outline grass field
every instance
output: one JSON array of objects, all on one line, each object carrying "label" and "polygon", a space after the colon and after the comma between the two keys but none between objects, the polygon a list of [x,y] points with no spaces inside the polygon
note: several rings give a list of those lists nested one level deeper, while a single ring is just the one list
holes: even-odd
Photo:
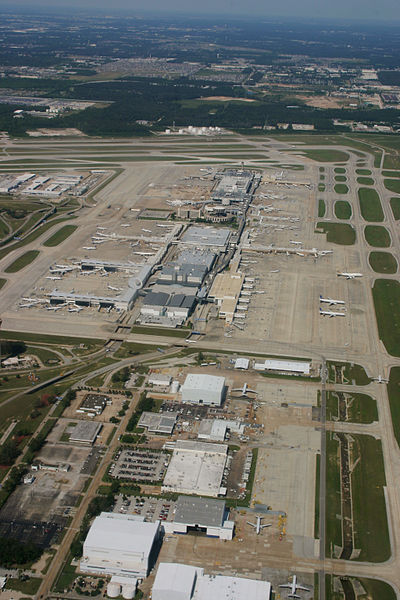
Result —
[{"label": "grass field", "polygon": [[143,326],[138,326],[134,325],[130,331],[134,334],[151,335],[171,337],[185,338],[190,334],[190,330],[175,329],[159,327]]},{"label": "grass field", "polygon": [[367,225],[364,230],[364,235],[366,240],[368,244],[374,247],[385,248],[389,247],[391,244],[391,240],[390,235],[388,231],[385,227],[377,225]]},{"label": "grass field", "polygon": [[41,344],[41,345],[54,344],[58,346],[73,346],[83,344],[87,347],[93,349],[93,352],[98,346],[98,350],[104,344],[104,340],[93,338],[83,338],[62,336],[43,334],[38,334],[23,332],[17,332],[2,330],[0,333],[0,339],[16,340]]},{"label": "grass field", "polygon": [[7,273],[13,273],[17,272],[21,270],[30,264],[36,259],[40,252],[37,250],[31,250],[26,252],[10,264],[4,271]]},{"label": "grass field", "polygon": [[320,192],[324,192],[325,190],[325,184],[323,183],[319,183],[318,186],[318,191]]},{"label": "grass field", "polygon": [[323,199],[319,199],[318,202],[318,217],[320,218],[324,217],[326,211],[326,207],[325,202]]},{"label": "grass field", "polygon": [[371,176],[372,172],[370,171],[372,170],[366,169],[359,168],[361,169],[356,169],[356,174],[362,176]]},{"label": "grass field", "polygon": [[345,174],[346,172],[346,168],[342,167],[335,167],[334,169],[334,173],[339,174]]},{"label": "grass field", "polygon": [[323,233],[327,233],[327,241],[330,242],[342,245],[354,245],[356,238],[356,234],[355,230],[351,225],[347,224],[338,223],[322,222],[317,222],[317,229],[321,229]]},{"label": "grass field", "polygon": [[8,279],[0,278],[0,289],[6,284],[7,280]]},{"label": "grass field", "polygon": [[389,381],[387,389],[389,400],[391,413],[393,430],[398,444],[400,448],[400,367],[391,367]]},{"label": "grass field", "polygon": [[341,509],[341,492],[339,462],[339,444],[334,438],[334,434],[327,430],[326,441],[326,543],[325,550],[327,558],[333,556],[333,545],[341,546],[342,542],[341,519],[340,521]]},{"label": "grass field", "polygon": [[397,280],[381,279],[376,280],[372,290],[379,335],[386,348],[387,352],[393,356],[400,357],[400,284]]},{"label": "grass field", "polygon": [[320,162],[346,162],[349,158],[349,154],[345,152],[339,150],[329,149],[305,149],[301,148],[301,153],[307,157],[313,160]]},{"label": "grass field", "polygon": [[397,262],[395,258],[392,254],[388,252],[383,252],[375,251],[370,253],[369,258],[369,263],[371,267],[375,272],[385,274],[393,274],[397,272]]},{"label": "grass field", "polygon": [[375,189],[365,188],[360,188],[358,192],[361,214],[366,221],[373,222],[381,222],[384,220],[384,216],[379,196]]},{"label": "grass field", "polygon": [[314,525],[314,538],[319,539],[319,531],[320,509],[320,461],[321,457],[320,454],[316,454],[316,461],[315,496],[315,502]]},{"label": "grass field", "polygon": [[383,165],[384,169],[399,169],[400,167],[400,156],[396,155],[390,155],[386,154],[385,156]]},{"label": "grass field", "polygon": [[29,577],[26,581],[16,578],[7,578],[6,589],[17,591],[29,595],[34,595],[38,590],[42,581],[43,580],[39,578]]},{"label": "grass field", "polygon": [[393,588],[386,582],[375,579],[358,578],[359,580],[366,591],[369,599],[370,598],[373,600],[396,600],[396,594]]},{"label": "grass field", "polygon": [[355,560],[374,562],[382,562],[388,559],[391,553],[384,489],[386,482],[381,441],[370,436],[365,435],[351,434],[355,441],[353,447],[353,466],[358,458],[361,458],[352,471],[352,496],[354,537],[355,547],[361,549],[360,556]]},{"label": "grass field", "polygon": [[390,204],[395,221],[400,219],[400,197],[394,197],[390,199]]},{"label": "grass field", "polygon": [[74,225],[65,225],[44,242],[43,245],[47,247],[53,247],[58,245],[67,239],[78,227]]},{"label": "grass field", "polygon": [[386,188],[387,189],[392,192],[400,194],[400,181],[396,179],[384,179],[384,184]]},{"label": "grass field", "polygon": [[335,202],[334,209],[335,216],[339,219],[342,219],[347,220],[351,218],[352,213],[352,209],[350,203],[346,201],[340,200]]},{"label": "grass field", "polygon": [[336,175],[334,179],[335,179],[336,182],[345,182],[347,181],[347,177],[344,175]]},{"label": "grass field", "polygon": [[343,183],[337,183],[336,185],[335,183],[334,189],[335,193],[343,195],[348,193],[349,189],[347,185]]},{"label": "grass field", "polygon": [[374,179],[373,179],[369,177],[358,177],[357,179],[357,183],[361,185],[368,185],[370,186],[374,185]]},{"label": "grass field", "polygon": [[[348,407],[347,412],[347,422],[368,424],[378,420],[377,405],[375,399],[368,395],[359,393],[346,393],[345,396],[347,400]],[[339,420],[338,405],[338,398],[335,392],[327,392],[327,399],[326,407],[327,411],[327,420]]]},{"label": "grass field", "polygon": [[400,178],[400,171],[389,171],[383,170],[382,172],[382,176],[385,177],[396,178]]}]

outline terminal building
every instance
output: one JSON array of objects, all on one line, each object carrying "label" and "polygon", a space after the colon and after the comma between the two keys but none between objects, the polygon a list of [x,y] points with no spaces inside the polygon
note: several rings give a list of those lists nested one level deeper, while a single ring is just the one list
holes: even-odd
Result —
[{"label": "terminal building", "polygon": [[215,202],[219,202],[224,205],[228,205],[234,202],[237,203],[242,203],[249,199],[249,195],[254,177],[254,175],[251,171],[245,170],[226,169],[223,174],[212,195],[212,200]]},{"label": "terminal building", "polygon": [[269,600],[271,593],[271,582],[219,575],[206,575],[203,568],[174,563],[160,563],[152,589],[152,600],[260,600]]},{"label": "terminal building", "polygon": [[225,378],[221,377],[204,374],[188,374],[184,383],[181,388],[182,400],[183,403],[188,403],[220,406],[223,402],[225,390]]},{"label": "terminal building", "polygon": [[218,273],[214,280],[208,295],[209,299],[214,301],[217,304],[220,318],[224,318],[227,323],[231,323],[234,318],[240,295],[244,283],[245,277],[242,273],[236,272],[228,272],[226,273]]},{"label": "terminal building", "polygon": [[227,540],[232,540],[234,529],[234,522],[228,519],[228,511],[226,510],[225,501],[221,500],[207,498],[180,496],[177,501],[173,521],[164,521],[163,526],[166,533],[173,533],[186,534],[192,532],[204,532],[207,536]]},{"label": "terminal building", "polygon": [[105,575],[120,575],[137,578],[146,578],[156,558],[160,540],[160,520],[153,523],[144,522],[144,518],[134,515],[126,515],[102,512],[94,521],[89,531],[83,546],[83,554],[80,564],[81,572]]}]

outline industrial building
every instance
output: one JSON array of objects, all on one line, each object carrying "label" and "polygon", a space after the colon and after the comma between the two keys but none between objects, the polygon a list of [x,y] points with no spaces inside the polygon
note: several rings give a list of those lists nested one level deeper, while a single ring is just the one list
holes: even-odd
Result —
[{"label": "industrial building", "polygon": [[78,421],[75,427],[71,427],[71,431],[69,439],[70,442],[82,445],[93,445],[102,427],[101,423],[90,421]]},{"label": "industrial building", "polygon": [[214,280],[208,295],[209,299],[215,301],[219,310],[219,317],[225,319],[227,323],[231,323],[233,319],[243,285],[245,277],[242,273],[236,272],[218,273]]},{"label": "industrial building", "polygon": [[203,568],[174,563],[160,563],[152,589],[152,600],[266,600],[270,600],[271,588],[270,582],[244,578],[219,575],[206,575]]},{"label": "industrial building", "polygon": [[178,412],[168,412],[158,413],[144,411],[141,415],[140,419],[138,423],[138,427],[146,428],[148,432],[156,435],[159,434],[171,435],[174,429],[178,415]]},{"label": "industrial building", "polygon": [[205,419],[201,421],[198,432],[198,439],[208,441],[223,442],[226,438],[229,431],[243,436],[245,426],[239,421],[216,419]]},{"label": "industrial building", "polygon": [[189,403],[220,406],[223,401],[225,390],[225,378],[221,377],[204,374],[188,374],[181,388],[182,402]]},{"label": "industrial building", "polygon": [[94,521],[89,531],[83,546],[83,554],[80,564],[80,570],[84,572],[105,575],[123,575],[138,578],[143,578],[147,576],[158,551],[158,543],[160,539],[160,522],[144,522],[144,518],[134,515],[126,515],[102,512]]},{"label": "industrial building", "polygon": [[[149,292],[143,301],[140,311],[140,315],[147,317],[165,317],[167,326],[169,321],[172,326],[180,325],[186,320],[191,313],[196,303],[196,295],[174,294],[170,294],[160,291],[158,292]],[[142,318],[138,320],[142,323]],[[148,318],[145,322],[150,322]]]},{"label": "industrial building", "polygon": [[282,372],[286,372],[309,376],[310,374],[311,363],[302,361],[282,360],[272,359],[268,359],[263,362],[254,364],[254,369],[261,371],[269,370]]},{"label": "industrial building", "polygon": [[85,397],[80,406],[76,412],[81,413],[85,413],[99,415],[102,413],[107,404],[111,401],[110,397],[105,395],[99,394],[92,394],[88,393]]},{"label": "industrial building", "polygon": [[221,500],[206,498],[199,498],[184,496],[179,496],[175,508],[174,521],[164,521],[163,526],[166,533],[175,533],[186,534],[192,531],[205,533],[208,537],[215,537],[220,539],[231,540],[233,536],[234,526],[234,522],[228,519],[228,511],[226,510],[225,501]]},{"label": "industrial building", "polygon": [[226,466],[227,461],[228,445],[222,444],[195,442],[187,440],[180,440],[176,442],[171,460],[163,483],[162,490],[169,492],[177,492],[185,494],[202,495],[216,497],[226,493],[226,488],[221,488],[221,484]]},{"label": "industrial building", "polygon": [[148,385],[167,387],[170,385],[172,378],[170,375],[162,373],[153,373],[149,375],[148,380]]}]

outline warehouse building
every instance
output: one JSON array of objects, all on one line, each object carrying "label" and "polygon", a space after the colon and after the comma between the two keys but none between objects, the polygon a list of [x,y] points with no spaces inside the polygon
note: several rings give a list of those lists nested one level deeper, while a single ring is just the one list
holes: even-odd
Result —
[{"label": "warehouse building", "polygon": [[84,399],[79,408],[76,412],[81,413],[85,413],[99,415],[102,413],[107,404],[111,402],[111,398],[108,396],[100,394],[87,394]]},{"label": "warehouse building", "polygon": [[205,374],[188,374],[184,383],[181,388],[182,398],[182,402],[189,403],[220,406],[223,401],[225,390],[225,378],[223,377],[213,376]]},{"label": "warehouse building", "polygon": [[166,533],[175,533],[186,534],[192,532],[202,532],[211,537],[215,537],[220,539],[231,540],[233,536],[234,526],[234,522],[228,519],[228,511],[226,510],[225,501],[216,499],[179,496],[176,503],[174,521],[164,521],[163,526]]},{"label": "warehouse building", "polygon": [[216,497],[226,493],[226,488],[220,488],[227,462],[228,445],[222,444],[195,442],[187,440],[178,440],[175,444],[173,454],[162,487],[162,491]]},{"label": "warehouse building", "polygon": [[311,363],[302,361],[282,360],[272,359],[268,359],[263,362],[254,364],[254,369],[261,371],[277,371],[287,373],[292,373],[309,376],[310,374]]},{"label": "warehouse building", "polygon": [[134,515],[126,515],[102,512],[94,521],[89,531],[83,546],[83,556],[80,563],[80,570],[84,572],[105,575],[123,575],[138,578],[143,578],[147,576],[156,558],[160,539],[160,520],[153,523],[144,522],[144,518]]},{"label": "warehouse building", "polygon": [[239,421],[216,419],[205,419],[201,421],[198,432],[198,439],[209,441],[222,442],[226,439],[228,432],[235,433],[239,435],[243,435],[245,426]]},{"label": "warehouse building", "polygon": [[271,582],[219,575],[206,575],[203,568],[174,563],[160,563],[152,589],[152,600],[269,600],[271,592]]},{"label": "warehouse building", "polygon": [[175,412],[168,412],[156,413],[144,411],[141,415],[140,419],[138,423],[138,427],[146,428],[148,432],[156,435],[161,434],[167,435],[171,435],[175,426],[177,419],[179,413]]},{"label": "warehouse building", "polygon": [[93,445],[102,427],[101,423],[90,421],[78,421],[75,427],[71,427],[71,433],[69,439],[70,442],[82,445]]}]

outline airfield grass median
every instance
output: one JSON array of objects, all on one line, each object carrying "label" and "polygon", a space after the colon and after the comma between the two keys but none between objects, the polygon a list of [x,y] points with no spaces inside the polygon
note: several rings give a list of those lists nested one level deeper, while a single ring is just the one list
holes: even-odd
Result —
[{"label": "airfield grass median", "polygon": [[395,221],[400,219],[400,197],[394,197],[390,199],[390,204]]},{"label": "airfield grass median", "polygon": [[361,185],[366,185],[370,186],[374,185],[374,179],[370,177],[358,177],[357,179],[357,183]]},{"label": "airfield grass median", "polygon": [[334,209],[335,216],[339,219],[347,220],[351,218],[352,213],[352,209],[350,203],[346,201],[342,200],[339,200],[335,202]]},{"label": "airfield grass median", "polygon": [[327,430],[326,441],[326,535],[325,552],[327,557],[333,556],[334,546],[342,547],[342,531],[340,515],[342,511],[341,506],[340,458],[339,457],[339,443],[334,437],[334,433]]},{"label": "airfield grass median", "polygon": [[357,580],[361,583],[367,594],[367,597],[373,600],[396,600],[397,597],[395,592],[391,585],[386,582],[377,579],[357,578]]},{"label": "airfield grass median", "polygon": [[335,193],[342,195],[347,194],[349,190],[349,189],[347,185],[343,183],[337,183],[336,185],[335,183],[334,189]]},{"label": "airfield grass median", "polygon": [[335,181],[340,183],[341,182],[345,182],[347,181],[347,177],[344,175],[336,175],[335,177]]},{"label": "airfield grass median", "polygon": [[376,225],[369,225],[365,227],[364,232],[365,238],[368,244],[374,247],[382,248],[386,248],[390,246],[391,242],[390,234],[386,228],[382,226]]},{"label": "airfield grass median", "polygon": [[327,241],[330,242],[342,245],[353,245],[356,240],[356,234],[355,230],[352,226],[348,224],[325,222],[317,222],[317,230],[320,230],[327,235]]},{"label": "airfield grass median", "polygon": [[361,169],[356,169],[356,174],[362,176],[371,176],[372,172],[370,171],[372,170],[366,169],[359,168]]},{"label": "airfield grass median", "polygon": [[17,272],[21,270],[30,264],[36,259],[40,252],[37,250],[31,250],[26,252],[10,264],[5,270],[6,273],[13,273]]},{"label": "airfield grass median", "polygon": [[[301,153],[307,157],[313,160],[320,162],[346,162],[349,158],[349,154],[340,150],[330,149],[307,149],[301,148]],[[315,142],[318,143],[318,141]]]},{"label": "airfield grass median", "polygon": [[391,413],[392,423],[394,434],[397,441],[398,446],[400,447],[400,367],[392,367],[390,371],[389,381],[387,386],[387,390],[388,394]]},{"label": "airfield grass median", "polygon": [[375,189],[371,188],[360,188],[358,192],[361,214],[366,221],[373,222],[381,222],[384,220],[384,216],[379,196]]},{"label": "airfield grass median", "polygon": [[394,179],[384,179],[384,184],[387,190],[391,191],[392,192],[400,194],[400,180]]},{"label": "airfield grass median", "polygon": [[162,336],[171,337],[186,338],[192,331],[188,329],[175,329],[159,327],[146,326],[134,325],[131,330],[132,334],[137,334],[155,336]]},{"label": "airfield grass median", "polygon": [[334,173],[339,174],[345,174],[346,172],[346,168],[342,167],[335,167],[334,169]]},{"label": "airfield grass median", "polygon": [[318,202],[318,217],[320,218],[324,217],[326,211],[326,207],[325,202],[323,199],[319,199]]},{"label": "airfield grass median", "polygon": [[[346,391],[345,395],[347,402],[347,417],[346,422],[368,424],[378,421],[378,416],[376,400],[367,394],[357,393],[347,393]],[[337,393],[328,391],[326,401],[326,410],[327,420],[333,421],[344,420],[339,418],[338,399]]]},{"label": "airfield grass median", "polygon": [[400,284],[398,281],[389,279],[377,279],[372,290],[379,335],[388,353],[393,356],[400,357]]},{"label": "airfield grass median", "polygon": [[397,262],[395,258],[391,253],[387,252],[374,251],[370,253],[369,258],[369,263],[371,267],[375,272],[385,274],[393,274],[397,272]]},{"label": "airfield grass median", "polygon": [[54,247],[58,245],[67,239],[78,227],[74,225],[66,225],[60,229],[44,242],[43,245],[47,247]]},{"label": "airfield grass median", "polygon": [[397,170],[389,171],[385,170],[381,172],[383,177],[396,178],[400,178],[400,171],[395,171]]},{"label": "airfield grass median", "polygon": [[0,278],[0,289],[6,284],[7,280],[8,279]]},{"label": "airfield grass median", "polygon": [[391,169],[395,170],[400,168],[400,156],[396,155],[394,155],[386,154],[384,159],[383,168],[386,169]]},{"label": "airfield grass median", "polygon": [[355,560],[372,562],[382,562],[389,559],[391,552],[384,489],[386,482],[381,440],[371,436],[352,434],[354,440],[352,456],[353,469],[351,474],[352,488],[353,525],[355,548],[362,550]]}]

